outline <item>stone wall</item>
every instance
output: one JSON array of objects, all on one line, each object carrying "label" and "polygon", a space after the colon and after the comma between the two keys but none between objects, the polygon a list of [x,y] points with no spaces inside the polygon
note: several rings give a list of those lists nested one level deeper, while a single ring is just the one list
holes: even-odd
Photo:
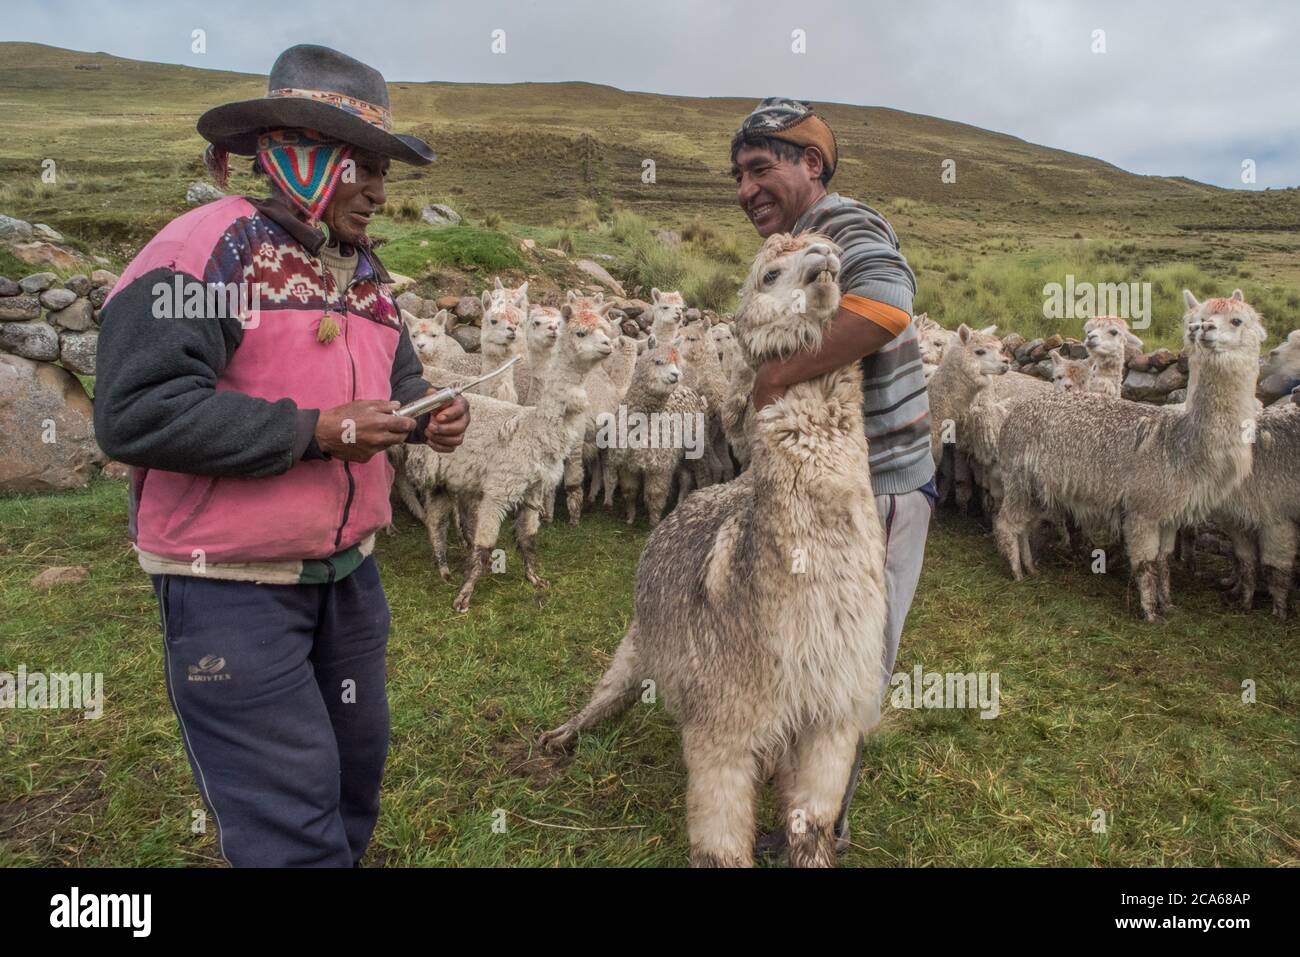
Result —
[{"label": "stone wall", "polygon": [[0,277],[0,351],[35,361],[51,362],[60,361],[69,371],[94,376],[100,309],[118,277],[114,273],[100,269],[88,275],[74,275],[61,282],[53,272],[38,272],[16,281],[6,277]]},{"label": "stone wall", "polygon": [[[1189,367],[1187,354],[1181,352],[1176,354],[1167,349],[1158,349],[1146,354],[1132,349],[1126,357],[1126,369],[1122,387],[1122,398],[1160,404],[1185,401]],[[1078,340],[1057,335],[1044,339],[1025,340],[1022,336],[1012,333],[1002,338],[1006,353],[1013,358],[1014,367],[1019,371],[1051,382],[1052,365],[1049,353],[1056,348],[1069,359],[1084,359],[1088,357],[1087,347]]]}]

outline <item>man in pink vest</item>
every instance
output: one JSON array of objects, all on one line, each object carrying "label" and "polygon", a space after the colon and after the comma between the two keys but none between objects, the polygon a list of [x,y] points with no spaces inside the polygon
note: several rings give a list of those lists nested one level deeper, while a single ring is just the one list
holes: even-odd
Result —
[{"label": "man in pink vest", "polygon": [[424,441],[440,452],[454,452],[470,420],[463,398],[418,420],[393,414],[398,407],[431,391],[387,285],[391,280],[367,240],[367,225],[385,200],[384,181],[391,159],[424,166],[435,156],[421,139],[392,133],[386,84],[379,72],[332,49],[302,44],[283,52],[272,68],[266,97],[218,106],[199,118],[210,170],[224,186],[230,154],[254,156],[255,169],[271,182],[268,200],[228,196],[171,221],[133,260],[103,308],[94,412],[97,439],[107,454],[131,465],[130,526],[140,563],[152,577],[163,621],[167,685],[195,780],[212,817],[223,856],[235,866],[353,866],[361,859],[376,823],[388,732],[384,658],[390,617],[373,554],[375,532],[390,521],[388,446]]}]

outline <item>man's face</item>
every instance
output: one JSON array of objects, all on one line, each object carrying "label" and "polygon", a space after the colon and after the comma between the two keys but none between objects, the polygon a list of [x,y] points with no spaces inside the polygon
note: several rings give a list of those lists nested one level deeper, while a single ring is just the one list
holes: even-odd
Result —
[{"label": "man's face", "polygon": [[356,245],[367,241],[366,233],[372,215],[386,200],[384,181],[390,165],[390,159],[362,150],[354,150],[351,157],[355,165],[355,177],[342,176],[324,213],[323,220],[329,226],[332,235],[342,241]]},{"label": "man's face", "polygon": [[732,172],[738,184],[737,200],[740,206],[761,236],[766,237],[776,233],[791,231],[797,219],[815,200],[820,188],[821,159],[817,149],[806,149],[800,162],[782,160],[766,148],[747,144],[738,150]]}]

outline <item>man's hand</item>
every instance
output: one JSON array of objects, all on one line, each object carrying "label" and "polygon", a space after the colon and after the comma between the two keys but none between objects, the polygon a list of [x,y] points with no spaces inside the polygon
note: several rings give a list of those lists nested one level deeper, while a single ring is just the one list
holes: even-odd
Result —
[{"label": "man's hand", "polygon": [[[445,453],[453,452],[463,441],[464,433],[469,424],[470,418],[469,404],[463,396],[457,396],[454,400],[431,415],[425,433],[426,441],[435,451]],[[435,390],[430,389],[428,395]]]},{"label": "man's hand", "polygon": [[358,400],[320,412],[314,435],[321,450],[343,460],[362,463],[367,462],[372,456],[390,446],[404,442],[418,424],[412,418],[392,414],[401,404],[395,401],[379,400]]},{"label": "man's hand", "polygon": [[754,408],[756,412],[785,395],[786,385],[780,382],[779,360],[770,360],[761,364],[756,371],[751,397]]}]

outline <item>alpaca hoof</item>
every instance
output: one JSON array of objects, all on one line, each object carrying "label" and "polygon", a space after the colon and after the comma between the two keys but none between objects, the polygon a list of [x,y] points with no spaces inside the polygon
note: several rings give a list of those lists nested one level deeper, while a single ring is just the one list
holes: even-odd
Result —
[{"label": "alpaca hoof", "polygon": [[580,516],[578,515],[571,514],[568,520],[568,524],[572,527],[578,527],[580,523]]},{"label": "alpaca hoof", "polygon": [[540,590],[549,589],[550,585],[549,581],[534,574],[531,574],[527,576],[530,583],[536,588]]},{"label": "alpaca hoof", "polygon": [[453,609],[459,613],[464,613],[468,611],[472,594],[472,591],[463,591],[453,600]]},{"label": "alpaca hoof", "polygon": [[577,731],[567,721],[566,723],[541,735],[538,740],[539,747],[548,752],[555,753],[563,753],[572,750],[577,737]]},{"label": "alpaca hoof", "polygon": [[452,582],[452,576],[450,568],[445,566],[439,567],[439,576],[443,582]]}]

